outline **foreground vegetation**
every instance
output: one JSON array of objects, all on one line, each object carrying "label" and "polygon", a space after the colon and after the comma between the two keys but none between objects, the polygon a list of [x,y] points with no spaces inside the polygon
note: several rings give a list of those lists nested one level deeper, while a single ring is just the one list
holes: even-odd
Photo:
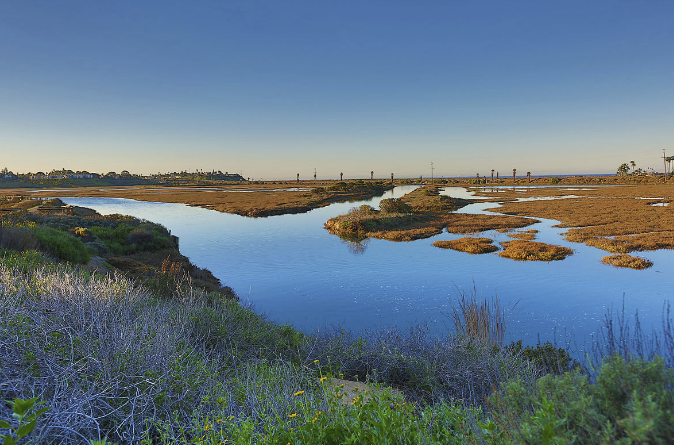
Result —
[{"label": "foreground vegetation", "polygon": [[[121,275],[101,275],[54,262],[38,252],[6,252],[0,264],[0,386],[5,403],[0,406],[0,433],[18,438],[19,423],[11,414],[23,409],[24,420],[34,412],[34,428],[27,437],[35,443],[81,443],[86,440],[125,443],[408,443],[663,443],[673,440],[673,353],[671,317],[664,337],[651,349],[640,331],[627,329],[622,318],[606,317],[592,362],[581,368],[564,350],[548,344],[525,348],[519,343],[504,344],[503,308],[467,296],[454,308],[455,333],[434,339],[422,325],[405,332],[386,330],[356,336],[340,330],[310,336],[271,322],[223,295],[188,286],[174,286],[161,295]],[[349,396],[341,386],[332,384],[332,377],[371,383],[359,387],[362,395]]]},{"label": "foreground vegetation", "polygon": [[164,227],[158,224],[128,216],[118,215],[103,216],[90,209],[64,206],[60,200],[54,199],[44,202],[33,200],[17,200],[3,203],[0,209],[17,210],[0,214],[0,248],[23,252],[35,250],[43,252],[57,260],[82,265],[89,269],[104,273],[114,269],[124,272],[127,276],[137,279],[150,288],[162,293],[165,289],[167,281],[181,282],[189,278],[194,286],[217,292],[230,298],[236,297],[231,289],[223,286],[211,272],[197,267],[179,252],[177,239]]}]

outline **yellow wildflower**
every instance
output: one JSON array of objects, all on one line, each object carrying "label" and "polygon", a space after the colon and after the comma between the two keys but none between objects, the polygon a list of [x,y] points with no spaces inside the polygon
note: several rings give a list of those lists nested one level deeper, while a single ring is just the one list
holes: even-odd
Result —
[{"label": "yellow wildflower", "polygon": [[320,361],[317,359],[313,361],[315,362],[313,363],[317,363]]},{"label": "yellow wildflower", "polygon": [[305,393],[305,392],[306,391],[303,390],[299,391],[293,394],[293,396],[299,396]]},{"label": "yellow wildflower", "polygon": [[289,415],[289,418],[292,418],[296,417],[297,414],[295,413],[293,413]]},{"label": "yellow wildflower", "polygon": [[327,377],[322,377],[319,379],[319,383],[320,381],[321,383],[325,381],[326,379],[327,381]]}]

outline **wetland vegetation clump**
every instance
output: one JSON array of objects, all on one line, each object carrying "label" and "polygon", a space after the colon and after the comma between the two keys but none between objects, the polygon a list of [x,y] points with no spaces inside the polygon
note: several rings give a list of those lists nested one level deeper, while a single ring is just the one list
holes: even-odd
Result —
[{"label": "wetland vegetation clump", "polygon": [[445,228],[449,233],[464,234],[478,233],[490,230],[508,230],[525,227],[540,222],[535,219],[515,216],[503,215],[462,214],[455,213],[448,216],[445,221]]},{"label": "wetland vegetation clump", "polygon": [[513,238],[523,240],[531,241],[535,239],[536,235],[538,232],[538,230],[532,229],[531,230],[512,232],[514,233],[508,233],[507,236]]},{"label": "wetland vegetation clump", "polygon": [[433,245],[440,248],[450,249],[473,254],[483,254],[497,251],[498,247],[494,245],[492,239],[482,237],[478,238],[470,237],[463,237],[455,240],[448,240],[434,241]]},{"label": "wetland vegetation clump", "polygon": [[601,262],[605,264],[612,265],[615,267],[630,268],[639,270],[648,268],[652,266],[653,262],[645,258],[632,256],[627,254],[618,254],[606,256],[601,259]]},{"label": "wetland vegetation clump", "polygon": [[373,238],[386,239],[394,241],[409,241],[428,237],[441,233],[443,229],[443,222],[450,212],[469,203],[468,201],[441,195],[437,186],[428,186],[419,188],[400,198],[390,198],[381,200],[378,210],[368,206],[363,206],[353,209],[347,213],[328,220],[324,225],[329,232],[346,239],[365,238]]},{"label": "wetland vegetation clump", "polygon": [[573,253],[573,250],[568,248],[534,241],[516,240],[499,243],[504,249],[497,255],[507,258],[524,261],[549,261],[562,260]]}]

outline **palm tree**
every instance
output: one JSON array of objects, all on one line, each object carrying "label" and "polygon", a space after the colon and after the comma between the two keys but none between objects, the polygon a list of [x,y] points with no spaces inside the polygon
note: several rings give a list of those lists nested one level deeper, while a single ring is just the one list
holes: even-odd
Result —
[{"label": "palm tree", "polygon": [[342,171],[341,173],[340,171],[340,181],[342,181],[343,175]]},{"label": "palm tree", "polygon": [[631,160],[633,161],[630,161],[631,169],[634,170],[636,166],[635,161]]},{"label": "palm tree", "polygon": [[491,180],[492,184],[494,180],[494,171],[496,170],[492,169],[491,170]]},{"label": "palm tree", "polygon": [[529,184],[531,181],[531,172],[528,171],[527,174],[527,178]]},{"label": "palm tree", "polygon": [[297,181],[299,184],[299,178],[300,174],[298,172],[297,174]]},{"label": "palm tree", "polygon": [[373,180],[373,176],[374,172],[372,170],[371,172],[371,180]]},{"label": "palm tree", "polygon": [[621,176],[625,176],[628,172],[630,167],[629,166],[627,163],[622,163],[624,164],[620,165],[617,171],[617,175],[618,174]]},{"label": "palm tree", "polygon": [[516,180],[516,168],[514,168],[513,171],[513,182],[517,181]]}]

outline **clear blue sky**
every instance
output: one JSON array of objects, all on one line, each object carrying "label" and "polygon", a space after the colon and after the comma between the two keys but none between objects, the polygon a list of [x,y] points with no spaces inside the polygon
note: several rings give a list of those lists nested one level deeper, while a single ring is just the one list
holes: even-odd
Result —
[{"label": "clear blue sky", "polygon": [[372,169],[378,177],[430,176],[433,161],[435,176],[488,175],[492,168],[509,175],[514,167],[523,174],[613,173],[622,162],[634,160],[639,167],[662,170],[662,149],[674,156],[674,1],[424,1],[196,1],[24,1],[5,1],[0,4],[0,166],[23,172],[65,167],[99,172],[128,170],[134,173],[198,169],[237,172],[256,179],[311,177],[316,167],[319,178],[368,177]]}]

